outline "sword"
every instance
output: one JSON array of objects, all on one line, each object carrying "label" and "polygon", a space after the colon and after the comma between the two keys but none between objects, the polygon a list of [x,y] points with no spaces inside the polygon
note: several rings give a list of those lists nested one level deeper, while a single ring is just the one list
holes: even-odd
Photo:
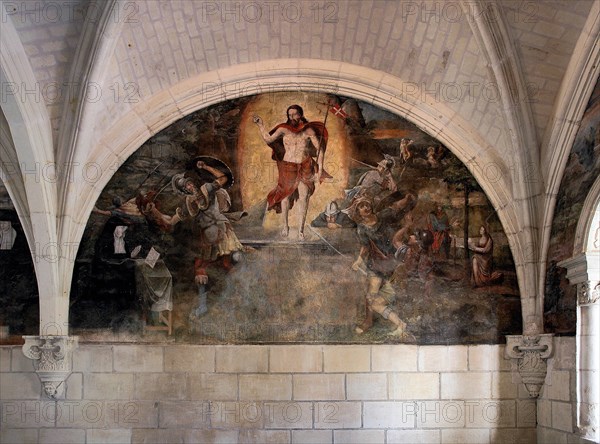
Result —
[{"label": "sword", "polygon": [[337,249],[321,235],[310,225],[308,225],[311,231],[315,234],[333,250],[341,256],[347,259],[351,259],[350,257],[342,253]]},{"label": "sword", "polygon": [[355,162],[368,167],[372,169],[377,169],[377,167],[358,160],[353,158],[350,159]]},{"label": "sword", "polygon": [[[317,235],[324,243],[341,256],[346,259],[352,259],[352,258],[342,253],[337,249],[321,235],[311,226],[309,224],[308,226],[313,233]],[[368,276],[367,272],[364,269],[360,268],[357,270],[363,274],[363,275]]]}]

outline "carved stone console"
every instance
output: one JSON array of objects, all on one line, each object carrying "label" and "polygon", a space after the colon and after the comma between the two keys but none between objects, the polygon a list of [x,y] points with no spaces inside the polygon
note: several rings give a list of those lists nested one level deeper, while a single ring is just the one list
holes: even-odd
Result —
[{"label": "carved stone console", "polygon": [[544,383],[547,371],[547,361],[553,354],[553,343],[552,334],[526,334],[522,335],[507,335],[507,344],[505,352],[506,358],[516,360],[519,374],[528,392],[530,397],[537,398]]},{"label": "carved stone console", "polygon": [[24,355],[30,359],[34,360],[34,366],[47,396],[52,399],[61,399],[64,394],[64,383],[70,374],[72,367],[72,351],[78,346],[78,338],[70,336],[24,336],[25,343],[22,348]]}]

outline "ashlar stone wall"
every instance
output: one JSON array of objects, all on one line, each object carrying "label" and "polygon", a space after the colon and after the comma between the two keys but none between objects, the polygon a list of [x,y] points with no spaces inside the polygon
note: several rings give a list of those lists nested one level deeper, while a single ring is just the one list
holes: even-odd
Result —
[{"label": "ashlar stone wall", "polygon": [[[580,358],[580,368],[586,372],[595,365],[600,357],[583,354],[577,354],[575,337],[558,337],[554,343],[555,347],[554,356],[548,360],[548,372],[545,383],[537,403],[537,416],[538,420],[537,433],[537,443],[542,444],[590,444],[595,441],[581,438],[581,433],[578,429],[577,408],[577,390],[578,378],[576,362]],[[600,383],[599,376],[596,371],[596,384],[583,386],[581,390],[597,390]]]},{"label": "ashlar stone wall", "polygon": [[60,443],[156,442],[359,443],[536,443],[536,402],[528,398],[523,386],[514,382],[509,361],[503,360],[504,346],[329,345],[241,346],[169,345],[97,345],[82,343],[74,354],[73,372],[66,383],[66,399],[54,402],[42,397],[40,384],[32,365],[17,346],[0,347],[1,443],[29,442]]}]

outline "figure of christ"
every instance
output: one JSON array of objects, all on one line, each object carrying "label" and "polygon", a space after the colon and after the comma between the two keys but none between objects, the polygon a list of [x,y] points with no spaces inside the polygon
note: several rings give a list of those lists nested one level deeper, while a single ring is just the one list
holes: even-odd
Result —
[{"label": "figure of christ", "polygon": [[320,180],[330,177],[323,169],[323,161],[327,137],[327,132],[322,122],[308,122],[304,116],[302,108],[298,105],[291,105],[287,110],[287,122],[277,125],[271,132],[266,131],[261,117],[254,116],[253,121],[258,127],[264,140],[273,150],[272,159],[277,162],[278,172],[278,185],[267,195],[267,210],[274,210],[278,213],[282,213],[283,224],[281,232],[282,237],[287,237],[289,233],[288,212],[298,200],[298,236],[299,240],[304,240],[304,228],[309,200],[315,189],[315,184]]}]

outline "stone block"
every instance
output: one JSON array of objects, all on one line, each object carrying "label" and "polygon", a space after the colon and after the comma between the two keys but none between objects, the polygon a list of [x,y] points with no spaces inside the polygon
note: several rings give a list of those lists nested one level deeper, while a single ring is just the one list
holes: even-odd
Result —
[{"label": "stone block", "polygon": [[537,427],[537,443],[544,444],[568,444],[567,433],[543,427]]},{"label": "stone block", "polygon": [[572,405],[568,403],[552,401],[552,428],[571,433],[573,432],[573,426]]},{"label": "stone block", "polygon": [[85,399],[96,400],[123,400],[132,399],[134,391],[134,381],[133,374],[123,373],[90,373],[84,375],[84,393]]},{"label": "stone block", "polygon": [[0,345],[0,372],[10,372],[11,370],[11,349],[7,347],[1,347]]},{"label": "stone block", "polygon": [[418,349],[417,345],[374,345],[371,347],[372,361],[372,371],[377,372],[412,372],[417,371]]},{"label": "stone block", "polygon": [[347,444],[385,444],[385,430],[334,430],[334,443]]},{"label": "stone block", "polygon": [[268,348],[261,346],[223,346],[216,348],[216,371],[224,373],[263,373],[268,371]]},{"label": "stone block", "polygon": [[259,429],[264,428],[264,424],[268,414],[267,407],[261,402],[231,402],[226,401],[222,402],[211,402],[210,420],[211,427],[222,429]]},{"label": "stone block", "polygon": [[305,375],[293,375],[293,399],[310,401],[315,400],[341,400],[345,399],[345,379],[343,374],[307,374]]},{"label": "stone block", "polygon": [[548,377],[546,379],[546,383],[544,393],[544,398],[548,399],[564,401],[568,401],[571,399],[570,394],[570,371],[565,371],[555,370],[548,373]]},{"label": "stone block", "polygon": [[283,444],[290,443],[291,440],[289,431],[281,431],[259,430],[241,430],[239,433],[239,443],[242,444],[258,443],[265,444]]},{"label": "stone block", "polygon": [[448,443],[457,444],[485,444],[490,443],[490,431],[487,429],[442,429],[442,441],[444,444]]},{"label": "stone block", "polygon": [[78,400],[72,401],[61,401],[56,404],[56,426],[64,428],[95,429],[116,429],[143,428],[152,428],[158,426],[158,406],[154,402],[140,401],[116,401],[112,400],[106,401]]},{"label": "stone block", "polygon": [[493,429],[490,431],[492,444],[493,443],[528,444],[536,444],[536,428],[509,428],[507,429]]},{"label": "stone block", "polygon": [[198,444],[196,443],[215,444],[236,444],[238,435],[237,431],[208,430],[196,429],[132,429],[131,444],[155,444],[162,443],[166,444],[177,443]]},{"label": "stone block", "polygon": [[361,427],[361,402],[319,402],[314,404],[314,429],[356,429]]},{"label": "stone block", "polygon": [[36,444],[40,442],[39,440],[38,433],[39,433],[38,429],[14,429],[0,428],[0,444]]},{"label": "stone block", "polygon": [[131,444],[158,444],[181,443],[187,442],[184,440],[185,430],[183,429],[132,429]]},{"label": "stone block", "polygon": [[190,392],[190,398],[193,400],[213,400],[217,401],[238,400],[238,375],[230,374],[212,374],[189,374]]},{"label": "stone block", "polygon": [[253,401],[268,400],[273,401],[292,400],[292,375],[274,375],[270,374],[264,375],[258,375],[239,375],[239,396],[241,401]]},{"label": "stone block", "polygon": [[159,403],[159,428],[179,428],[183,429],[190,428],[209,428],[213,417],[213,406],[207,401],[165,401]]},{"label": "stone block", "polygon": [[308,429],[312,427],[313,417],[312,413],[313,407],[311,402],[266,402],[263,403],[265,418],[265,428],[272,429]]},{"label": "stone block", "polygon": [[432,372],[443,372],[466,371],[468,366],[468,346],[419,346],[418,365],[419,371]]},{"label": "stone block", "polygon": [[[553,370],[573,370],[576,366],[576,346],[575,337],[555,337],[554,342],[555,346],[554,355],[550,360],[552,363],[548,366]],[[597,364],[600,362],[600,358],[596,356],[589,356],[591,354],[584,354],[583,357],[588,356]],[[584,366],[584,362],[582,360],[581,367],[582,369],[589,368]]]},{"label": "stone block", "polygon": [[513,382],[513,375],[509,372],[492,372],[492,398],[501,399],[512,399],[517,398],[518,394],[518,384]]},{"label": "stone block", "polygon": [[439,399],[440,393],[440,375],[437,373],[394,373],[389,375],[389,379],[390,383],[389,392],[390,399],[414,400]]},{"label": "stone block", "polygon": [[0,400],[8,400],[12,399],[17,400],[28,400],[41,399],[42,393],[42,386],[38,376],[36,373],[0,373]]},{"label": "stone block", "polygon": [[120,372],[152,372],[159,373],[163,372],[163,348],[155,346],[123,345],[116,345],[113,350],[114,366],[115,371]]},{"label": "stone block", "polygon": [[341,372],[345,373],[356,372],[366,372],[370,371],[370,364],[371,358],[370,356],[371,350],[370,346],[365,346],[354,345],[350,346],[323,346],[324,373],[334,373]]},{"label": "stone block", "polygon": [[[517,387],[518,395],[518,399],[530,399],[529,393],[526,388],[525,386],[520,380],[518,376],[513,374],[513,381],[517,381],[515,383]],[[543,397],[544,387],[542,387],[541,395],[540,398],[542,398]]]},{"label": "stone block", "polygon": [[527,428],[534,427],[538,422],[538,411],[536,405],[536,401],[531,399],[525,400],[517,400],[517,427],[522,427]]},{"label": "stone block", "polygon": [[511,361],[507,359],[504,359],[504,352],[505,346],[495,345],[477,345],[468,347],[469,371],[507,371],[511,369]]},{"label": "stone block", "polygon": [[79,429],[48,428],[50,429],[41,429],[39,432],[39,436],[40,442],[47,444],[79,444],[86,441],[85,435],[86,436],[85,430]]},{"label": "stone block", "polygon": [[466,424],[467,428],[494,429],[504,427],[516,427],[516,407],[515,400],[474,400],[470,401],[465,401],[466,413]]},{"label": "stone block", "polygon": [[102,346],[82,345],[73,351],[73,372],[79,372],[90,373],[94,372],[105,373],[109,373],[113,371],[113,354],[112,347],[108,346]]},{"label": "stone block", "polygon": [[467,411],[464,401],[420,401],[416,403],[417,415],[416,413],[417,424],[416,428],[421,429],[426,429],[433,428],[437,429],[452,428],[464,428],[466,423]]},{"label": "stone block", "polygon": [[321,346],[299,346],[294,345],[290,346],[271,346],[269,351],[270,355],[270,373],[314,373],[321,372],[323,368],[323,354]]},{"label": "stone block", "polygon": [[183,442],[191,444],[203,443],[210,444],[234,444],[238,442],[238,433],[235,431],[209,430],[185,430],[183,436]]},{"label": "stone block", "polygon": [[154,400],[158,401],[165,400],[186,399],[188,394],[186,376],[184,373],[165,373],[161,374],[137,374],[135,377],[135,399],[144,400]]},{"label": "stone block", "polygon": [[51,401],[13,401],[8,400],[0,402],[0,411],[2,415],[1,420],[2,430],[17,428],[27,428],[54,427],[56,415],[55,403]]},{"label": "stone block", "polygon": [[331,430],[292,430],[292,444],[333,444],[333,435]]},{"label": "stone block", "polygon": [[536,20],[536,23],[534,24],[533,31],[537,34],[550,38],[560,38],[565,32],[565,28],[558,24],[551,22],[543,20]]},{"label": "stone block", "polygon": [[364,428],[373,428],[377,429],[382,428],[415,428],[415,402],[396,402],[388,401],[386,402],[363,402],[363,424]]},{"label": "stone block", "polygon": [[86,444],[104,444],[108,443],[115,444],[129,444],[132,440],[132,429],[112,429],[108,430],[100,429],[88,429],[86,435],[87,433],[87,439]]},{"label": "stone block", "polygon": [[22,347],[14,347],[12,348],[11,371],[14,372],[35,372],[33,361],[25,356],[22,351]]},{"label": "stone block", "polygon": [[77,400],[82,399],[83,389],[83,373],[72,373],[66,381],[66,399],[71,400]]},{"label": "stone block", "polygon": [[164,358],[165,372],[214,372],[215,366],[215,348],[211,346],[166,346],[164,349]]},{"label": "stone block", "polygon": [[491,397],[492,373],[469,372],[470,373],[441,373],[441,399],[486,399]]},{"label": "stone block", "polygon": [[407,443],[416,444],[441,444],[441,430],[387,430],[387,444],[403,444]]},{"label": "stone block", "polygon": [[383,373],[353,373],[346,375],[347,400],[383,400],[388,399],[387,388],[387,374]]}]

